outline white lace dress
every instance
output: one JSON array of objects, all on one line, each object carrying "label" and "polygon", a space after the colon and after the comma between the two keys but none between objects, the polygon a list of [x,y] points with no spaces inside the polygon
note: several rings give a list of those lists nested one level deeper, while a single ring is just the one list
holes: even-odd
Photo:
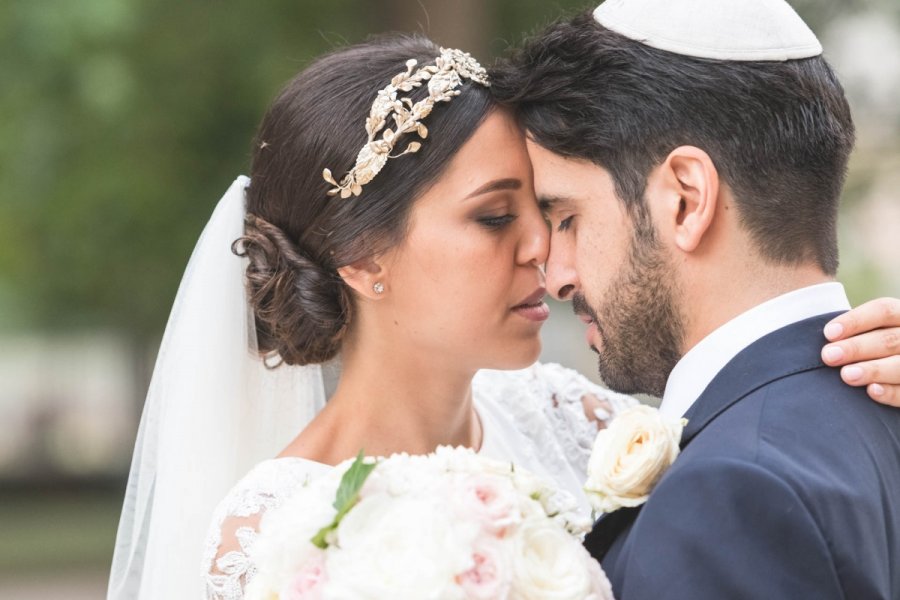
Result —
[{"label": "white lace dress", "polygon": [[[594,384],[578,373],[555,364],[539,364],[517,371],[480,371],[473,380],[473,399],[484,430],[480,454],[496,459],[509,460],[555,483],[578,498],[585,512],[590,510],[582,491],[590,450],[597,431],[596,425],[585,418],[582,399],[587,393],[607,401],[612,408],[612,414],[598,414],[604,421],[637,402],[632,398],[615,393]],[[286,457],[262,461],[234,486],[215,511],[207,538],[202,568],[207,598],[211,600],[242,600],[244,585],[255,575],[256,567],[247,556],[256,536],[260,520],[265,511],[278,507],[309,480],[327,471],[333,467],[303,459]]]}]

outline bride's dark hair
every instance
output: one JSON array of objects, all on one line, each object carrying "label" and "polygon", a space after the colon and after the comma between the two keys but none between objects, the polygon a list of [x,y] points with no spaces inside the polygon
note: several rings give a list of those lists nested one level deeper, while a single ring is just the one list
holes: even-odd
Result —
[{"label": "bride's dark hair", "polygon": [[[259,350],[268,357],[277,356],[286,364],[301,365],[327,361],[336,355],[353,310],[353,297],[336,270],[385,250],[404,239],[412,203],[432,184],[494,106],[488,89],[465,78],[453,101],[438,103],[424,122],[430,132],[419,152],[391,160],[358,197],[344,198],[326,195],[331,186],[322,178],[323,169],[330,168],[338,180],[355,164],[357,154],[366,142],[365,121],[378,91],[405,69],[406,60],[417,59],[419,66],[433,64],[441,49],[425,37],[392,35],[380,37],[321,56],[286,85],[267,111],[255,138],[244,236],[235,242],[235,251],[250,258],[245,277],[255,315]],[[428,94],[422,87],[409,95],[415,101]],[[398,152],[407,145],[401,141]]]}]

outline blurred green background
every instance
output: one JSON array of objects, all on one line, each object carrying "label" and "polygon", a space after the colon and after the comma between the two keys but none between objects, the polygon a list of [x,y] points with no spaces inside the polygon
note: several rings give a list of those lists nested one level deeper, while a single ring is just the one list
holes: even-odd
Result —
[{"label": "blurred green background", "polygon": [[[237,174],[247,172],[252,134],[267,105],[281,86],[317,54],[378,32],[422,31],[442,44],[467,49],[486,62],[544,23],[592,3],[581,1],[501,0],[271,0],[263,2],[216,0],[7,0],[0,4],[0,382],[0,598],[90,598],[102,596],[137,420],[159,339],[187,258],[215,203]],[[900,0],[797,0],[792,3],[817,32],[848,90],[859,129],[859,144],[851,165],[841,230],[842,278],[855,302],[900,290]],[[557,310],[547,329],[545,357],[594,372],[592,356],[569,341],[582,339],[566,310]]]}]

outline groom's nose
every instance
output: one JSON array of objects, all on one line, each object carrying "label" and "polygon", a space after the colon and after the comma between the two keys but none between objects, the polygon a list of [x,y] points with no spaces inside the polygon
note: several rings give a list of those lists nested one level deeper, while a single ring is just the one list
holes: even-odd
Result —
[{"label": "groom's nose", "polygon": [[555,299],[563,301],[571,300],[572,296],[579,288],[579,283],[571,251],[565,244],[555,244],[552,239],[546,265],[546,286],[548,291]]}]

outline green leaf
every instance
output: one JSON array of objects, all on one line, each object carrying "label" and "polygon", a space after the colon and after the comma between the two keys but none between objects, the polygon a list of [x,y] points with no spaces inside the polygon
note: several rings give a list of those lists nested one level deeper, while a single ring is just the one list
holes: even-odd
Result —
[{"label": "green leaf", "polygon": [[344,516],[359,502],[359,494],[366,480],[375,468],[377,464],[364,462],[364,451],[360,450],[353,464],[343,475],[336,494],[336,498],[333,505],[337,512],[332,522],[321,529],[317,533],[311,540],[313,544],[324,550],[329,546],[327,539],[329,534],[336,530]]},{"label": "green leaf", "polygon": [[345,514],[358,500],[358,496],[361,489],[366,480],[375,467],[375,463],[368,463],[364,462],[364,453],[361,449],[354,462],[342,477],[340,485],[338,489],[334,506],[339,512],[339,514]]}]

